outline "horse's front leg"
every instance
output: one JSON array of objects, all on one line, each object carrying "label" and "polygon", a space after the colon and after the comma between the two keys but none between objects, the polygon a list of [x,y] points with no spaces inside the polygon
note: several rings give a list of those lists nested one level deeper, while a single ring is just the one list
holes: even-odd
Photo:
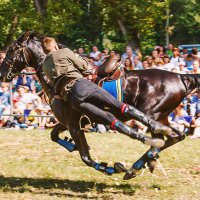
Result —
[{"label": "horse's front leg", "polygon": [[107,165],[107,163],[98,163],[93,160],[90,155],[88,146],[87,141],[85,137],[84,131],[82,130],[80,130],[79,126],[76,126],[76,128],[71,125],[70,126],[70,130],[69,130],[72,137],[76,145],[76,147],[79,152],[81,158],[84,163],[88,166],[93,168],[98,171],[102,172],[108,175],[111,175],[116,172],[115,168]]},{"label": "horse's front leg", "polygon": [[62,125],[63,124],[58,123],[52,130],[50,134],[51,136],[51,140],[57,143],[62,146],[70,152],[72,152],[76,150],[76,148],[75,144],[72,143],[72,139],[68,139],[66,136],[65,139],[61,139],[59,136],[59,134],[65,131],[66,130],[67,130],[66,126]]}]

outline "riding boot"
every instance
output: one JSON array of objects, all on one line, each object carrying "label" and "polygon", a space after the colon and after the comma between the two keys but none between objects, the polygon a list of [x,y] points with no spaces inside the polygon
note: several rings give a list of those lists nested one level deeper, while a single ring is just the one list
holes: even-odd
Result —
[{"label": "riding boot", "polygon": [[123,113],[127,115],[127,116],[135,119],[139,121],[150,128],[153,133],[161,133],[165,135],[170,135],[168,134],[172,133],[172,129],[169,127],[165,125],[161,124],[161,123],[154,120],[149,117],[142,112],[132,106],[123,104],[125,105],[124,107],[126,108],[122,109],[122,111]]},{"label": "riding boot", "polygon": [[120,132],[123,133],[128,136],[134,139],[136,139],[147,145],[148,145],[159,148],[163,147],[165,142],[164,141],[164,140],[156,138],[152,138],[142,134],[138,133],[137,131],[125,124],[120,121],[117,120],[113,122],[111,126],[114,130],[115,129]]}]

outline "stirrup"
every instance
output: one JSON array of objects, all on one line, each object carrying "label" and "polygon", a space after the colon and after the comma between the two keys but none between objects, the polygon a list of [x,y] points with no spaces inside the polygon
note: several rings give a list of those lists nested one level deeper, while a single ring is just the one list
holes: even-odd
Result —
[{"label": "stirrup", "polygon": [[[89,130],[91,126],[92,128],[92,124],[91,121],[87,115],[82,115],[79,120],[79,124],[80,130],[86,131],[90,131]],[[83,127],[81,123],[83,119],[84,119],[88,120],[86,121],[90,123],[86,124],[90,127],[85,127],[86,126]]]}]

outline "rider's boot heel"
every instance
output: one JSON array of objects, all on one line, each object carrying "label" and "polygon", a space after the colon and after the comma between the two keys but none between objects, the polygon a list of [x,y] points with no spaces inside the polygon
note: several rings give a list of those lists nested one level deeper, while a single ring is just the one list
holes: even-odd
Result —
[{"label": "rider's boot heel", "polygon": [[159,148],[163,147],[165,143],[164,140],[157,138],[152,138],[145,135],[139,133],[132,128],[125,124],[120,121],[116,120],[116,121],[112,123],[111,127],[122,133],[123,133],[128,136],[134,139],[136,139],[147,145],[153,146]]}]

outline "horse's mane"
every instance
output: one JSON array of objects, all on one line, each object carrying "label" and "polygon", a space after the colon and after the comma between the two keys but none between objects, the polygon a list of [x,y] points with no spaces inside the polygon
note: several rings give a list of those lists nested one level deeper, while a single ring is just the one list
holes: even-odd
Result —
[{"label": "horse's mane", "polygon": [[[33,31],[31,31],[29,38],[29,39],[33,39],[32,40],[41,42],[45,37],[48,37],[44,35],[44,34]],[[62,49],[62,48],[66,48],[66,46],[60,43],[57,43],[59,48]]]},{"label": "horse's mane", "polygon": [[36,32],[37,31],[31,31],[29,37],[29,38],[35,40],[36,41],[40,40],[39,41],[43,40],[46,36],[44,34]]}]

